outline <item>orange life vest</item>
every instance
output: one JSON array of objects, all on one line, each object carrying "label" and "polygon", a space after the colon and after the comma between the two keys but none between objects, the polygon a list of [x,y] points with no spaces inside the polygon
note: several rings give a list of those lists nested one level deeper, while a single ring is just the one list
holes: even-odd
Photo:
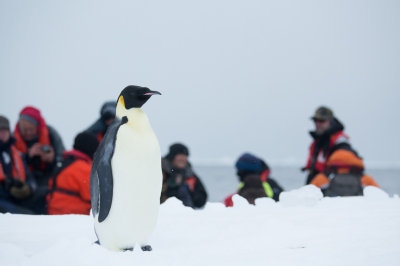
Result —
[{"label": "orange life vest", "polygon": [[[18,150],[24,154],[28,154],[28,148],[25,140],[23,139],[19,129],[19,127],[17,123],[14,133],[14,137],[16,141],[15,145]],[[41,128],[38,127],[38,132],[39,136],[38,141],[41,145],[50,145],[50,138],[48,129],[46,125],[45,125]],[[40,165],[40,169],[43,170],[46,168],[46,163],[42,162]],[[32,171],[34,170],[32,166],[28,165],[29,169]]]},{"label": "orange life vest", "polygon": [[[11,153],[12,173],[12,177],[14,178],[18,178],[24,180],[26,180],[26,174],[24,164],[19,152],[15,146],[11,146]],[[5,174],[2,166],[0,162],[0,182],[4,181],[5,179]]]},{"label": "orange life vest", "polygon": [[344,138],[347,140],[350,138],[342,131],[340,131],[330,136],[329,148],[328,149],[324,155],[324,153],[323,149],[319,150],[315,159],[314,157],[315,152],[316,140],[314,140],[310,147],[309,154],[309,158],[308,156],[306,167],[305,165],[304,169],[313,170],[315,170],[319,172],[324,172],[325,170],[327,160],[330,155],[332,151],[332,149],[336,143],[340,138]]}]

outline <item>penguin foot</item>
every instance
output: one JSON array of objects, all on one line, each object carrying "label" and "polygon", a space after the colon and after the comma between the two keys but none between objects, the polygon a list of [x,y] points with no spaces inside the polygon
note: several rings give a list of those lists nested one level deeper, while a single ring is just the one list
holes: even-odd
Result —
[{"label": "penguin foot", "polygon": [[100,244],[99,240],[96,241],[92,244],[96,244],[100,245]]},{"label": "penguin foot", "polygon": [[140,248],[144,251],[152,251],[152,247],[149,245],[145,245],[147,246],[143,246]]},{"label": "penguin foot", "polygon": [[134,249],[132,246],[131,248],[127,248],[123,249],[124,252],[129,251],[133,251]]}]

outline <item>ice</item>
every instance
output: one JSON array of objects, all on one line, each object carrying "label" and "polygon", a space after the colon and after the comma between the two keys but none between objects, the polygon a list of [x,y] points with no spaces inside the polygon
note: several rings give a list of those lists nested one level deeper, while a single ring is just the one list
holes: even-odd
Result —
[{"label": "ice", "polygon": [[279,201],[281,205],[285,207],[302,206],[313,206],[317,205],[319,201],[323,198],[323,195],[320,189],[313,185],[307,185],[298,189],[287,192],[283,192],[280,194]]}]

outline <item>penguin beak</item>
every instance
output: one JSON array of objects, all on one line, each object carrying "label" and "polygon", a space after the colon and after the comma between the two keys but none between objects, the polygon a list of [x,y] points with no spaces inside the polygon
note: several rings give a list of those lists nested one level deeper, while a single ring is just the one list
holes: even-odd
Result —
[{"label": "penguin beak", "polygon": [[152,91],[148,92],[142,95],[148,96],[157,95],[161,95],[161,93],[157,91]]}]

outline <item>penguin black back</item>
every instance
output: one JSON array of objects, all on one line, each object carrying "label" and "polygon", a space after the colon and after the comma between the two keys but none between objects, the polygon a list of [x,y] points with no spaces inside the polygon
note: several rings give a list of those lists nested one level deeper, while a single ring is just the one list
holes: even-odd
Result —
[{"label": "penguin black back", "polygon": [[119,100],[122,95],[123,99],[123,102],[126,109],[135,108],[139,108],[143,106],[152,95],[156,94],[160,95],[162,94],[156,91],[152,91],[148,88],[134,85],[130,85],[123,89],[121,93],[120,92]]}]

